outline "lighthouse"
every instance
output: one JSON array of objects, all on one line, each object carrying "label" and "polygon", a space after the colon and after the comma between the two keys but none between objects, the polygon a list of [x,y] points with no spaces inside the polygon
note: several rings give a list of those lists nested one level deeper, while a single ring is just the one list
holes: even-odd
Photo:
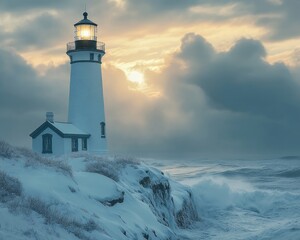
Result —
[{"label": "lighthouse", "polygon": [[97,25],[88,19],[88,12],[83,13],[84,18],[80,21],[74,24],[75,30],[75,41],[67,44],[67,54],[70,58],[71,70],[69,99],[68,122],[73,124],[83,131],[91,134],[90,138],[88,140],[87,139],[90,151],[99,152],[107,152],[106,131],[103,91],[101,65],[102,58],[105,53],[105,45],[101,42],[97,42]]},{"label": "lighthouse", "polygon": [[50,154],[59,155],[71,152],[86,151],[102,154],[107,153],[106,127],[104,106],[104,102],[101,65],[103,57],[105,53],[105,43],[97,41],[97,24],[88,19],[88,13],[84,11],[82,20],[74,24],[75,30],[74,41],[67,44],[67,50],[66,54],[69,56],[71,68],[70,79],[68,117],[68,122],[58,122],[54,121],[54,114],[51,112],[47,112],[45,122],[33,132],[29,135],[32,137],[32,147],[34,151],[44,154]]}]

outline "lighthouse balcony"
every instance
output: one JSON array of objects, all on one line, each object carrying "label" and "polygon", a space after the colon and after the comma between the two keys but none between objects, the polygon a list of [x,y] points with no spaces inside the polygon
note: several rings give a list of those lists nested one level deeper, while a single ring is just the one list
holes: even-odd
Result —
[{"label": "lighthouse balcony", "polygon": [[105,44],[102,42],[93,41],[89,40],[77,40],[79,41],[71,42],[67,43],[67,52],[72,51],[80,51],[93,50],[101,51],[105,52]]}]

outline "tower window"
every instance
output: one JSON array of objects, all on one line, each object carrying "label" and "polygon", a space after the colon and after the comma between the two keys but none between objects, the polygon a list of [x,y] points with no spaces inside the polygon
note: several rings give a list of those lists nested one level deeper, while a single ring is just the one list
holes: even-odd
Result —
[{"label": "tower window", "polygon": [[77,152],[78,150],[78,138],[72,138],[71,143],[72,148],[72,152]]},{"label": "tower window", "polygon": [[70,61],[72,64],[73,59],[72,55],[71,57],[70,55]]},{"label": "tower window", "polygon": [[101,56],[102,55],[98,54],[98,62],[101,62]]},{"label": "tower window", "polygon": [[82,138],[82,150],[85,151],[87,150],[87,138]]},{"label": "tower window", "polygon": [[44,134],[43,136],[42,134],[43,148],[42,153],[52,153],[52,135],[50,134]]},{"label": "tower window", "polygon": [[101,138],[105,138],[106,137],[105,134],[106,136],[105,129],[105,122],[101,122],[100,124],[101,128]]},{"label": "tower window", "polygon": [[90,53],[90,60],[94,60],[94,53]]}]

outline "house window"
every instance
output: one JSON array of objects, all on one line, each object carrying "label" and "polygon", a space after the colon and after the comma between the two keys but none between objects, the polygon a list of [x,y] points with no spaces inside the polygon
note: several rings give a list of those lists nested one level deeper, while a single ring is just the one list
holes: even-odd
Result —
[{"label": "house window", "polygon": [[105,138],[106,137],[105,134],[106,136],[105,131],[105,123],[103,122],[100,123],[101,129],[101,138]]},{"label": "house window", "polygon": [[90,53],[90,60],[94,60],[94,53]]},{"label": "house window", "polygon": [[72,138],[72,142],[71,140],[72,144],[72,152],[77,152],[78,150],[78,138]]},{"label": "house window", "polygon": [[85,151],[87,150],[87,138],[82,138],[82,150]]},{"label": "house window", "polygon": [[43,148],[42,153],[52,153],[52,135],[50,134],[44,134],[43,136],[42,134]]}]

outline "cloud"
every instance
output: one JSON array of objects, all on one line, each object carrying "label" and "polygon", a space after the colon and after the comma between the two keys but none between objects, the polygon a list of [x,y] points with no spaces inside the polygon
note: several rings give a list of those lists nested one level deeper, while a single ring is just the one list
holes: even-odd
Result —
[{"label": "cloud", "polygon": [[34,17],[19,25],[13,32],[5,34],[5,36],[10,46],[15,48],[21,51],[36,50],[41,50],[47,47],[57,45],[62,42],[67,38],[70,27],[55,14],[45,12]]},{"label": "cloud", "polygon": [[300,36],[298,29],[298,24],[300,20],[299,12],[296,10],[300,8],[300,2],[296,0],[286,0],[284,1],[280,1],[276,6],[276,12],[275,10],[276,15],[271,16],[263,17],[257,21],[258,24],[266,27],[270,29],[268,37],[270,40],[277,41],[298,37]]},{"label": "cloud", "polygon": [[24,1],[12,0],[4,0],[0,2],[0,8],[2,12],[10,11],[15,12],[24,11],[28,11],[46,9],[53,9],[53,8],[57,9],[62,8],[66,8],[70,7],[73,1],[69,0],[59,1],[61,0],[54,0],[50,1],[46,0],[28,0]]},{"label": "cloud", "polygon": [[[221,23],[243,19],[247,17],[255,22],[257,26],[263,26],[266,31],[265,35],[266,39],[274,41],[279,41],[300,36],[298,29],[298,24],[300,17],[297,10],[300,8],[300,2],[297,0],[256,0],[250,1],[228,0],[219,0],[211,1],[205,0],[175,1],[153,1],[139,0],[127,0],[125,5],[127,10],[119,13],[123,23],[127,24],[131,22],[138,24],[144,24],[150,21],[155,21],[160,22],[160,26],[174,26],[176,23],[181,25],[194,23],[209,22]],[[200,9],[200,12],[194,12],[190,10],[194,8]],[[224,10],[229,7],[230,11]]]},{"label": "cloud", "polygon": [[[235,154],[242,156],[246,154],[292,154],[299,153],[298,148],[300,136],[299,122],[300,118],[299,95],[300,90],[297,81],[288,68],[282,63],[269,64],[265,59],[267,55],[263,45],[259,41],[251,39],[242,39],[236,42],[232,48],[225,52],[217,52],[210,43],[197,34],[189,33],[183,37],[180,49],[171,59],[161,74],[148,73],[146,77],[149,83],[160,89],[163,93],[163,97],[156,99],[149,99],[141,94],[132,92],[126,88],[125,77],[109,77],[113,79],[118,79],[124,83],[115,82],[119,87],[110,87],[106,89],[112,97],[107,100],[110,127],[111,145],[117,151],[122,151],[140,154],[178,157],[204,155],[209,156],[216,155],[221,156]],[[110,112],[110,103],[114,105],[114,110]]]},{"label": "cloud", "polygon": [[[221,7],[227,4],[233,4],[234,8],[233,14],[229,16],[230,19],[234,19],[238,17],[246,16],[250,16],[255,22],[259,26],[264,27],[266,31],[265,38],[272,41],[280,41],[292,38],[295,38],[300,36],[298,29],[298,23],[300,19],[297,9],[300,9],[300,2],[297,0],[262,0],[244,1],[232,0],[228,1],[218,0],[211,4]],[[205,0],[201,3],[209,2]]]},{"label": "cloud", "polygon": [[[245,1],[231,0],[227,1],[221,0],[210,1],[204,0],[173,1],[169,0],[165,1],[129,0],[123,0],[124,4],[123,8],[118,7],[117,1],[100,1],[92,0],[88,2],[87,8],[92,20],[96,22],[111,36],[117,34],[127,34],[127,37],[135,32],[141,32],[143,36],[147,28],[147,34],[154,33],[176,27],[185,27],[197,24],[212,23],[224,24],[227,22],[235,22],[247,18],[247,20],[251,19],[259,26],[263,26],[266,31],[266,37],[274,41],[282,40],[299,36],[297,22],[299,22],[299,15],[297,11],[300,3],[296,0],[287,0],[283,1],[271,0],[261,0]],[[54,35],[56,40],[67,31],[67,26],[71,26],[73,20],[77,21],[84,8],[84,4],[80,0],[66,1],[41,1],[33,0],[27,1],[5,0],[0,2],[0,11],[4,14],[1,16],[10,15],[8,25],[20,18],[24,19],[22,28],[15,28],[14,35],[23,38],[33,45],[36,40],[41,43],[43,39],[46,45],[48,38],[54,43]],[[39,13],[44,13],[43,16],[28,21],[28,16],[34,16]],[[50,11],[57,13],[56,20],[49,13]],[[192,11],[193,7],[202,11]],[[22,41],[17,43],[21,49]],[[27,30],[31,33],[24,37]],[[38,37],[40,33],[45,33],[45,35]],[[71,9],[70,6],[76,6]]]},{"label": "cloud", "polygon": [[[215,53],[210,45],[202,40],[204,39],[194,34],[187,34],[183,40],[181,51],[176,57],[189,63],[186,72],[187,78],[189,82],[202,88],[212,106],[218,109],[255,114],[272,118],[291,118],[300,117],[299,96],[299,87],[287,67],[283,63],[270,64],[265,61],[266,51],[260,42],[252,39],[241,39],[227,52],[219,53]],[[186,39],[190,39],[187,44]]]},{"label": "cloud", "polygon": [[[261,36],[264,32],[266,40],[278,41],[297,36],[296,26],[298,14],[292,12],[298,5],[297,1],[275,1],[265,0],[257,1],[217,0],[213,1],[201,0],[179,1],[168,1],[124,0],[124,7],[119,7],[113,0],[101,1],[91,0],[86,3],[90,19],[98,23],[99,40],[108,43],[107,49],[111,51],[112,55],[111,61],[120,65],[133,65],[138,53],[143,52],[139,62],[149,65],[156,61],[156,67],[161,67],[163,54],[174,50],[177,39],[187,31],[196,31],[200,32],[213,42],[218,44],[218,48],[226,49],[241,34],[246,34],[250,36]],[[81,19],[84,4],[81,0],[67,1],[41,1],[33,0],[22,2],[3,0],[0,4],[0,36],[2,40],[2,46],[15,49],[35,65],[44,55],[48,62],[53,61],[63,62],[62,52],[66,43],[73,40],[73,24]],[[238,27],[239,31],[243,32],[243,28],[248,28],[246,33],[229,33],[234,27]],[[281,51],[286,51],[286,47],[279,47]],[[144,48],[146,44],[152,48]],[[254,27],[255,23],[259,28]]]},{"label": "cloud", "polygon": [[[84,10],[84,4],[81,0],[63,1],[39,1],[33,0],[22,2],[12,0],[12,1],[5,0],[0,2],[0,13],[2,13],[0,20],[0,36],[2,40],[3,46],[13,48],[22,53],[33,51],[53,51],[53,49],[64,46],[68,42],[73,41],[74,30],[72,25],[83,18],[82,14]],[[105,17],[110,15],[107,11],[112,12],[113,5],[106,2],[93,1],[96,3],[90,4],[94,7],[90,7],[90,18],[96,22],[105,22],[101,19],[109,19]],[[106,9],[106,11],[99,13],[99,9]],[[78,9],[69,7],[74,5],[79,7]]]},{"label": "cloud", "polygon": [[63,116],[66,108],[67,100],[65,96],[65,92],[67,85],[65,79],[58,79],[59,74],[53,75],[49,73],[54,72],[59,69],[66,68],[62,66],[56,69],[49,70],[47,77],[39,76],[33,68],[25,62],[25,60],[17,54],[11,51],[0,49],[0,60],[1,64],[0,69],[0,123],[0,138],[9,141],[16,145],[24,145],[29,146],[29,138],[28,134],[36,128],[44,119],[45,112],[48,111],[56,110],[59,116]]}]

